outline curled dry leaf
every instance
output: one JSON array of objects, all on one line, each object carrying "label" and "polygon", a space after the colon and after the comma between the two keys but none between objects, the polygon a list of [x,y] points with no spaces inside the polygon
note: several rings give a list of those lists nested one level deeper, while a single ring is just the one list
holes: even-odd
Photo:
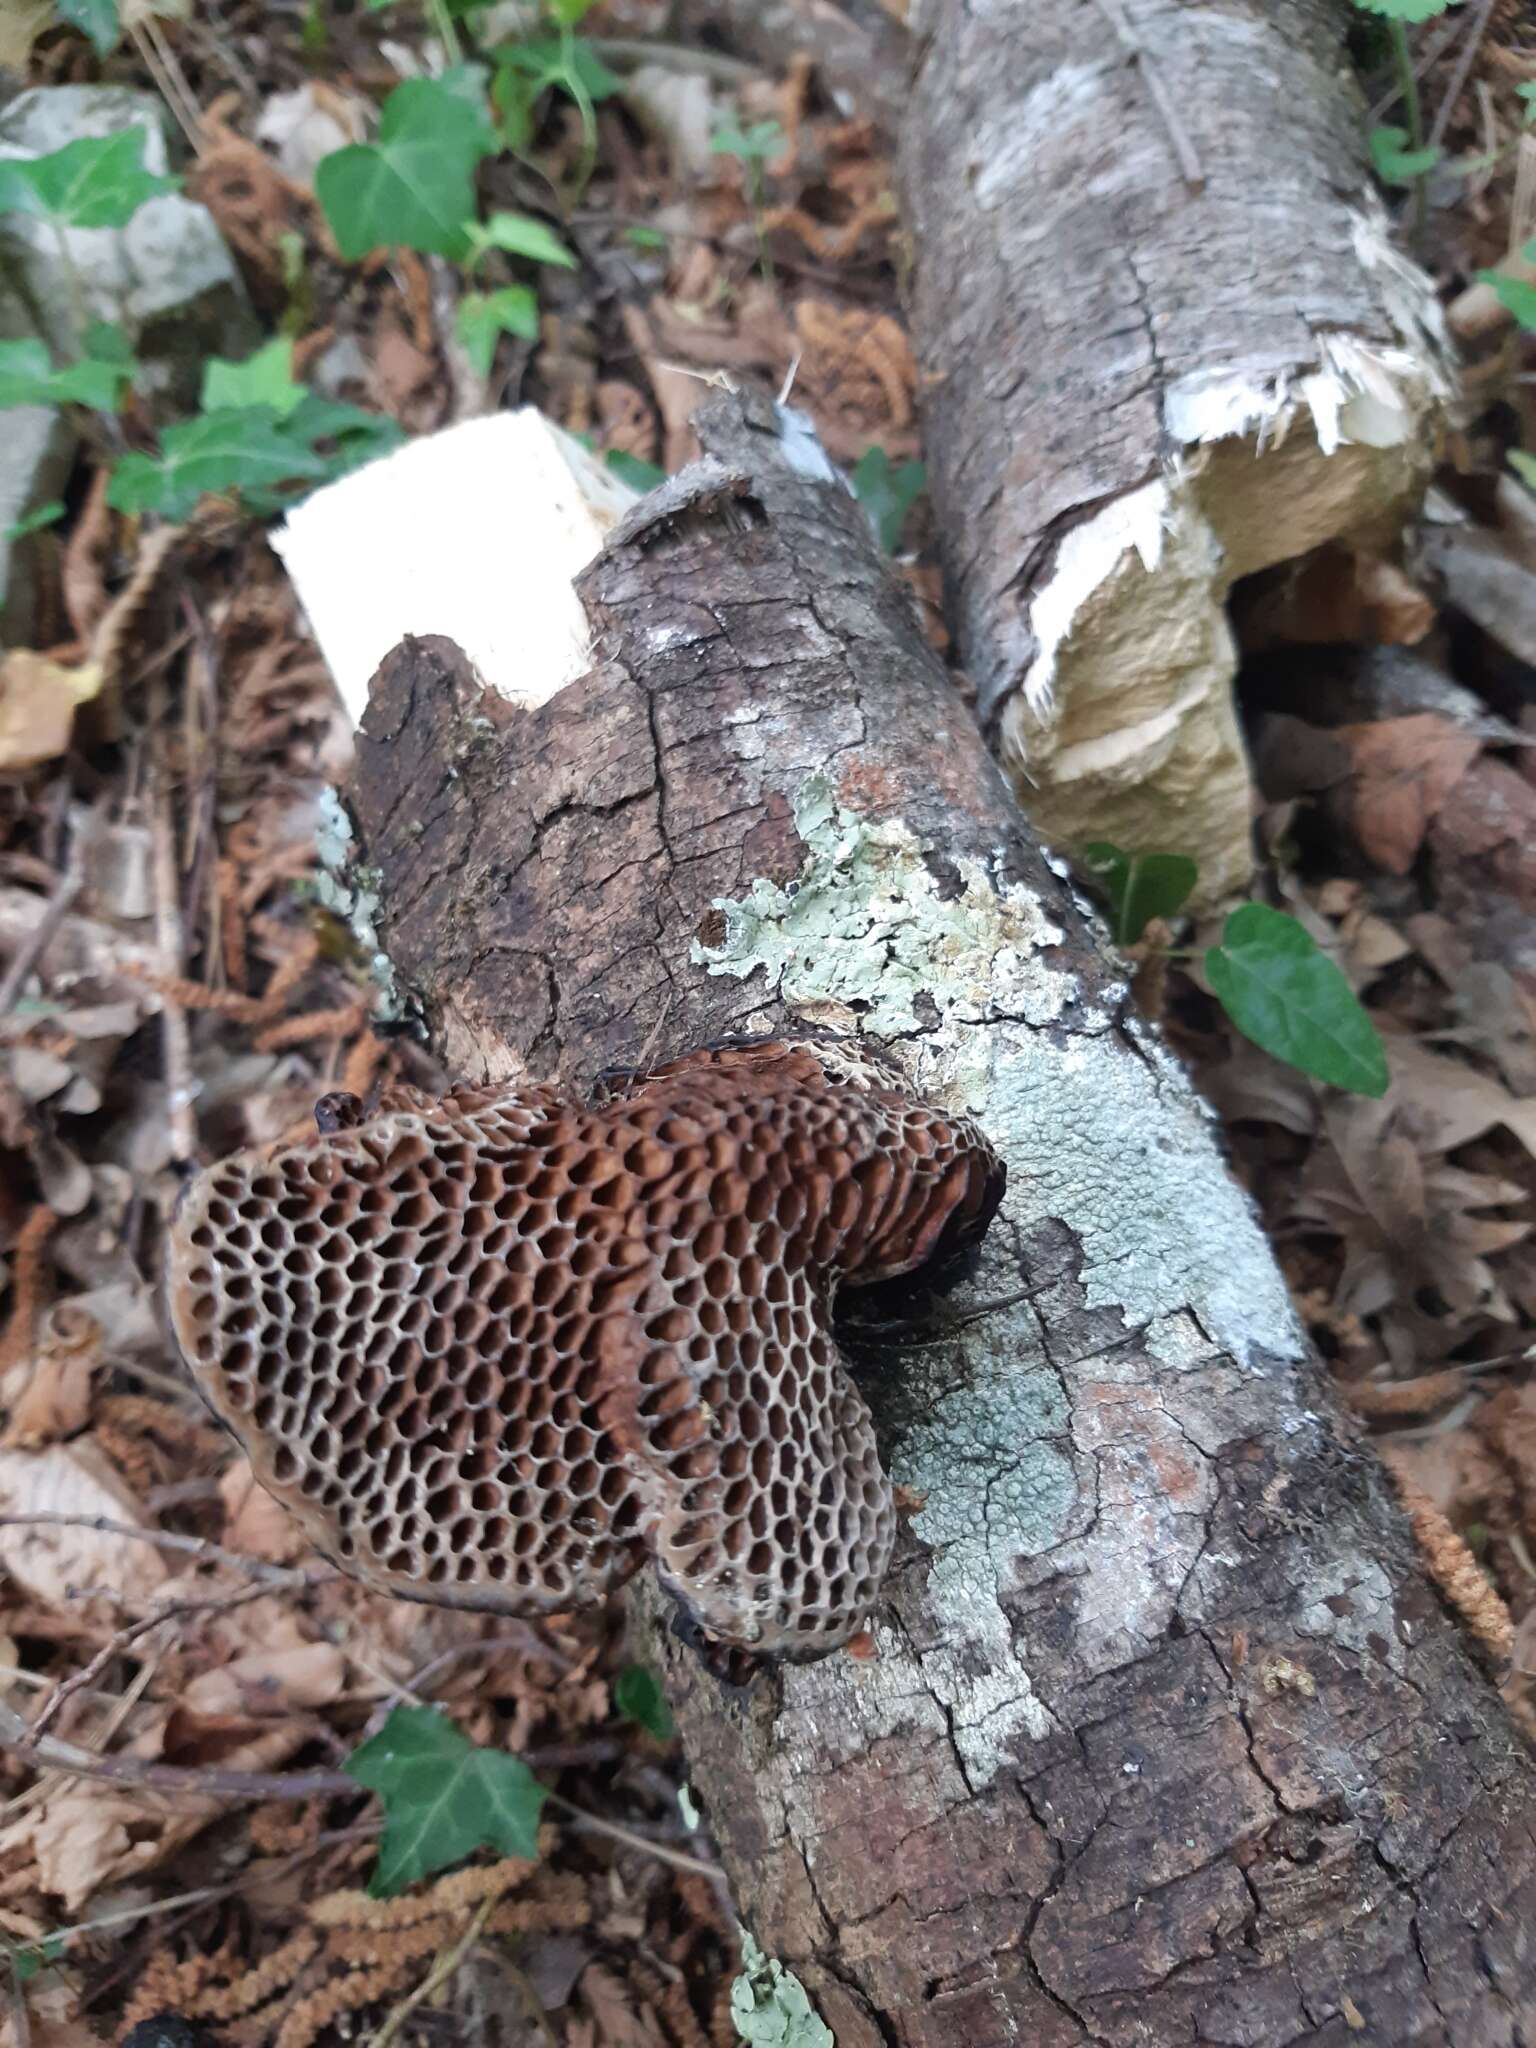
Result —
[{"label": "curled dry leaf", "polygon": [[[25,1594],[42,1604],[78,1613],[80,1603],[69,1596],[72,1587],[140,1599],[156,1596],[166,1582],[167,1568],[154,1544],[112,1533],[72,1526],[0,1527],[0,1567]],[[136,1501],[99,1452],[88,1441],[31,1452],[0,1449],[0,1516],[58,1512],[87,1519],[101,1517],[146,1527]]]},{"label": "curled dry leaf", "polygon": [[0,657],[0,771],[11,772],[28,769],[64,754],[69,747],[76,708],[98,694],[103,676],[100,666],[92,662],[76,668],[65,667],[31,650],[13,650]]},{"label": "curled dry leaf", "polygon": [[9,1449],[34,1449],[74,1434],[84,1427],[90,1412],[93,1375],[102,1358],[102,1332],[94,1317],[67,1313],[67,1305],[58,1304],[47,1321],[22,1393],[12,1406],[10,1422],[0,1444]]}]

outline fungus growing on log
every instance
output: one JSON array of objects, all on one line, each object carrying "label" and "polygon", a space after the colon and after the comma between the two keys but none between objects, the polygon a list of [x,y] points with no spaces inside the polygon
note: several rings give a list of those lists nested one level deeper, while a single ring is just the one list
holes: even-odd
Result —
[{"label": "fungus growing on log", "polygon": [[585,1104],[552,1089],[468,1088],[349,1121],[348,1105],[325,1098],[315,1141],[221,1161],[189,1189],[170,1238],[167,1292],[175,1338],[206,1397],[244,1445],[259,1480],[296,1515],[317,1548],[376,1589],[445,1604],[531,1614],[599,1601],[648,1555],[689,1619],[728,1647],[806,1661],[841,1646],[862,1626],[889,1562],[896,1514],[866,1406],[840,1358],[830,1323],[835,1292],[933,1268],[981,1237],[1003,1192],[1004,1168],[974,1124],[913,1101],[869,1068],[809,1045],[739,1042],[603,1081]]}]

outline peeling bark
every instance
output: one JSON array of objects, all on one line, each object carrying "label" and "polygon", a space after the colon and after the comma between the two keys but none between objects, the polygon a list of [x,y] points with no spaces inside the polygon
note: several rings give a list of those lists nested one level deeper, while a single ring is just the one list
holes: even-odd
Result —
[{"label": "peeling bark", "polygon": [[920,0],[913,13],[918,60],[898,168],[914,250],[910,309],[924,397],[925,447],[959,650],[1021,800],[1044,836],[1070,848],[1089,838],[1191,854],[1200,863],[1199,901],[1212,902],[1245,885],[1250,867],[1250,776],[1230,694],[1237,654],[1225,607],[1234,583],[1337,542],[1367,565],[1392,549],[1425,481],[1445,384],[1439,312],[1430,283],[1393,248],[1365,166],[1366,114],[1344,53],[1344,0],[1029,0]]},{"label": "peeling bark", "polygon": [[532,710],[496,698],[445,642],[406,642],[376,677],[353,793],[367,858],[381,878],[387,942],[458,1071],[586,1081],[601,1067],[810,1017],[883,1040],[925,1094],[975,1113],[1009,1163],[1009,1195],[948,1334],[920,1349],[892,1348],[862,1374],[892,1476],[915,1493],[867,1663],[842,1656],[723,1692],[676,1639],[658,1632],[694,1785],[760,1942],[800,1976],[842,2048],[1002,2048],[1002,2043],[1511,2044],[1527,2039],[1536,1997],[1532,1760],[1422,1572],[1374,1461],[1337,1418],[1251,1209],[1226,1175],[1212,1124],[1178,1067],[1136,1020],[1071,887],[1044,861],[848,498],[763,405],[723,402],[697,420],[707,458],[628,514],[579,584],[595,632],[592,673]]}]

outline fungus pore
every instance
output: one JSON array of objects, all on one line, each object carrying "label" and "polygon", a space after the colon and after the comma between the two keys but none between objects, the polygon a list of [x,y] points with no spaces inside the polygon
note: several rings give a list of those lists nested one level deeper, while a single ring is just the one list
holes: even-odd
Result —
[{"label": "fungus pore", "polygon": [[601,1599],[647,1555],[691,1619],[732,1648],[807,1660],[842,1645],[863,1624],[889,1561],[896,1518],[867,1408],[833,1342],[830,1307],[838,1287],[883,1281],[939,1262],[982,1235],[1003,1191],[1003,1168],[975,1124],[910,1100],[869,1068],[807,1045],[738,1042],[603,1082],[586,1104],[549,1089],[460,1089],[436,1103],[413,1096],[361,1118],[349,1099],[325,1098],[314,1141],[222,1161],[190,1187],[171,1232],[167,1288],[174,1335],[205,1396],[246,1448],[260,1482],[297,1516],[314,1545],[374,1588],[444,1604],[526,1613],[569,1610]]}]

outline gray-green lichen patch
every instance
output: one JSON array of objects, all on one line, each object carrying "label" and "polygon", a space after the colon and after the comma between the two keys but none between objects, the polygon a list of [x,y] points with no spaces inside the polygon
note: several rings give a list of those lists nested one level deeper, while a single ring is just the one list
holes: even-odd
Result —
[{"label": "gray-green lichen patch", "polygon": [[871,826],[837,801],[826,776],[810,776],[794,802],[795,825],[808,851],[801,877],[782,888],[759,877],[742,900],[716,899],[726,921],[726,939],[715,949],[694,941],[693,958],[714,973],[746,977],[759,970],[802,1012],[856,1006],[870,1034],[895,1037],[919,1027],[916,997],[926,995],[942,1013],[975,1022],[1010,1014],[1041,1025],[1058,1017],[1072,993],[1071,980],[1041,956],[1062,939],[1030,891],[1018,885],[1002,886],[976,861],[960,864],[960,893],[945,893],[923,864],[917,840],[900,821]]},{"label": "gray-green lichen patch", "polygon": [[400,1021],[407,1007],[392,962],[382,945],[377,925],[382,906],[375,872],[356,861],[356,843],[351,821],[336,791],[327,785],[320,793],[315,843],[319,867],[312,884],[315,899],[345,924],[367,960],[377,991],[373,1012],[379,1021]]},{"label": "gray-green lichen patch", "polygon": [[912,831],[900,820],[872,824],[839,803],[826,776],[817,773],[798,791],[793,815],[806,852],[799,877],[783,886],[758,878],[742,899],[716,899],[727,929],[719,947],[694,943],[693,958],[713,973],[745,979],[756,973],[800,1014],[885,1038],[912,1038],[914,1079],[929,1095],[972,1108],[1010,1164],[1010,1213],[1025,1226],[1051,1216],[1065,1221],[1083,1244],[1083,1284],[1090,1306],[1119,1305],[1132,1329],[1187,1308],[1218,1345],[1240,1358],[1300,1354],[1301,1339],[1283,1283],[1257,1220],[1220,1163],[1209,1119],[1180,1069],[1152,1036],[1127,1021],[1122,1030],[1136,1045],[1100,1043],[1117,1019],[1079,1003],[1077,983],[1051,956],[1063,937],[1026,886],[1004,882],[978,860],[957,861],[959,887],[940,888]]},{"label": "gray-green lichen patch", "polygon": [[738,2038],[756,2048],[835,2048],[835,2037],[816,2013],[802,1984],[776,1960],[766,1958],[750,1932],[742,1931],[743,1970],[732,1985],[731,2016]]},{"label": "gray-green lichen patch", "polygon": [[[837,1659],[785,1674],[780,1726],[791,1753],[820,1773],[852,1763],[884,1734],[926,1732],[976,1792],[1054,1728],[1010,1616],[1048,1561],[1084,1593],[1078,1640],[1084,1668],[1109,1668],[1159,1635],[1203,1539],[1206,1489],[1198,1462],[1228,1438],[1232,1403],[1220,1397],[1188,1441],[1157,1398],[1120,1383],[1114,1346],[1063,1375],[1050,1361],[1034,1306],[1021,1300],[1018,1246],[1044,1223],[1065,1224],[1077,1249],[1076,1273],[1089,1309],[1114,1307],[1145,1353],[1212,1386],[1251,1387],[1273,1427],[1286,1428],[1295,1390],[1259,1376],[1267,1360],[1299,1353],[1301,1342],[1285,1290],[1252,1210],[1225,1172],[1210,1120],[1175,1062],[1108,999],[1087,1003],[1061,952],[1063,935],[1031,892],[980,860],[947,860],[943,891],[906,823],[859,818],[818,774],[800,790],[794,817],[806,850],[798,877],[783,886],[758,879],[740,900],[723,901],[725,940],[693,956],[716,975],[754,976],[799,1014],[892,1041],[922,1094],[972,1110],[1008,1163],[1008,1198],[956,1307],[993,1305],[930,1356],[899,1354],[870,1390],[891,1475],[920,1500],[910,1523],[923,1555],[900,1606],[900,1624],[878,1624],[874,1660]],[[813,1867],[817,1852],[815,1803],[793,1777],[783,1786],[785,1825]],[[1157,1474],[1174,1470],[1188,1480],[1182,1506]]]}]

